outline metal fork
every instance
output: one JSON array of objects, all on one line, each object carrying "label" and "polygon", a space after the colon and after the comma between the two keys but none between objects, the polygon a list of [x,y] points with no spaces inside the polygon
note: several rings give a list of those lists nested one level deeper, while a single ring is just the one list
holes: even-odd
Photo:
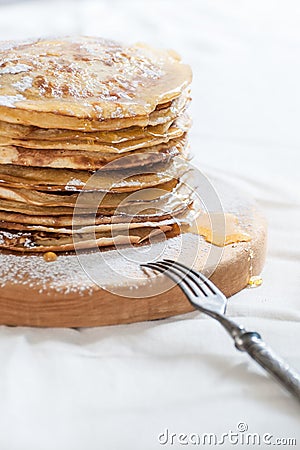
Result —
[{"label": "metal fork", "polygon": [[261,366],[268,372],[287,390],[300,402],[300,377],[298,373],[290,367],[282,358],[278,357],[272,349],[264,342],[259,333],[252,331],[248,331],[244,328],[225,316],[227,303],[227,299],[223,293],[207,278],[203,274],[191,269],[180,263],[167,259],[160,261],[140,265],[163,273],[177,283],[193,306],[197,309],[215,319],[222,324],[234,341],[236,348],[241,351],[246,352]]}]

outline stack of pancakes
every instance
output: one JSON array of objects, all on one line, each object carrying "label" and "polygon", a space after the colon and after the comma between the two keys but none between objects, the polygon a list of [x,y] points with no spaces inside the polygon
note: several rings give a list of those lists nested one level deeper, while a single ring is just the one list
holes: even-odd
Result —
[{"label": "stack of pancakes", "polygon": [[125,46],[108,40],[84,37],[20,42],[2,42],[0,49],[0,247],[17,251],[38,252],[74,250],[74,239],[80,249],[130,243],[137,244],[147,241],[152,233],[177,233],[179,219],[188,213],[192,200],[191,193],[183,181],[188,169],[187,134],[190,123],[185,111],[190,100],[189,85],[191,81],[191,71],[174,52],[155,50],[144,45]]}]

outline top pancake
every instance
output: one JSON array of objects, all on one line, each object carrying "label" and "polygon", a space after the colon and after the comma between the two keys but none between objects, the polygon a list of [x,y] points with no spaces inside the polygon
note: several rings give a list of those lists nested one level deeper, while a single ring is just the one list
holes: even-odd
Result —
[{"label": "top pancake", "polygon": [[101,129],[117,129],[149,123],[149,115],[156,109],[179,97],[191,81],[191,71],[189,66],[182,64],[178,56],[168,51],[156,50],[144,45],[125,46],[115,42],[97,38],[80,37],[51,40],[40,40],[28,42],[8,42],[0,44],[0,120],[7,122],[39,126],[43,128],[76,129],[89,131]]}]

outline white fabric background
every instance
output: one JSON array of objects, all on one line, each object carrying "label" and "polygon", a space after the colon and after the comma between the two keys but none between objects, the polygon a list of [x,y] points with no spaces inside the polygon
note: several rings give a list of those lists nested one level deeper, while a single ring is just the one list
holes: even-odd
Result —
[{"label": "white fabric background", "polygon": [[[250,328],[259,330],[268,342],[300,370],[300,296],[299,175],[300,59],[300,4],[296,1],[272,1],[150,0],[63,2],[8,3],[0,6],[0,39],[55,34],[76,34],[99,35],[132,42],[146,41],[154,45],[175,48],[194,69],[192,116],[194,121],[190,142],[200,168],[214,171],[256,197],[269,221],[269,247],[262,288],[242,291],[230,300],[229,314]],[[248,358],[234,349],[230,340],[217,324],[197,313],[182,317],[134,325],[81,330],[28,329],[0,327],[0,450],[65,450],[134,449],[153,450],[161,447],[156,437],[167,427],[171,432],[221,433],[236,429],[238,422],[247,422],[250,432],[270,433],[277,437],[297,438],[300,449],[299,406],[287,396]],[[185,448],[175,444],[171,448]]]}]

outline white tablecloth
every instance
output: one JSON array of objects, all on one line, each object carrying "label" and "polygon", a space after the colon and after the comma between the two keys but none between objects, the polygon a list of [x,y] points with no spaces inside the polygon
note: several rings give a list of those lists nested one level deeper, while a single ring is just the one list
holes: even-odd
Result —
[{"label": "white tablecloth", "polygon": [[[0,39],[55,34],[77,34],[99,35],[132,42],[145,40],[153,45],[176,48],[193,67],[194,73],[192,114],[194,121],[191,142],[199,168],[212,170],[253,195],[258,201],[269,221],[269,247],[262,287],[243,291],[231,299],[228,313],[249,328],[257,330],[300,371],[299,281],[300,237],[299,169],[300,65],[300,4],[295,1],[244,1],[178,0],[124,1],[108,0],[95,2],[63,2],[7,3],[0,6]],[[245,355],[237,352],[223,330],[214,322],[196,312],[183,317],[147,323],[85,330],[51,329],[0,328],[0,450],[118,450],[152,450],[165,447],[158,442],[158,435],[167,429],[172,433],[224,433],[237,430],[238,422],[247,424],[249,433],[271,433],[276,438],[296,438],[300,449],[299,407]],[[234,446],[227,443],[222,448],[245,448],[241,443]],[[182,448],[176,437],[171,448]],[[271,448],[267,444],[256,448]]]}]

